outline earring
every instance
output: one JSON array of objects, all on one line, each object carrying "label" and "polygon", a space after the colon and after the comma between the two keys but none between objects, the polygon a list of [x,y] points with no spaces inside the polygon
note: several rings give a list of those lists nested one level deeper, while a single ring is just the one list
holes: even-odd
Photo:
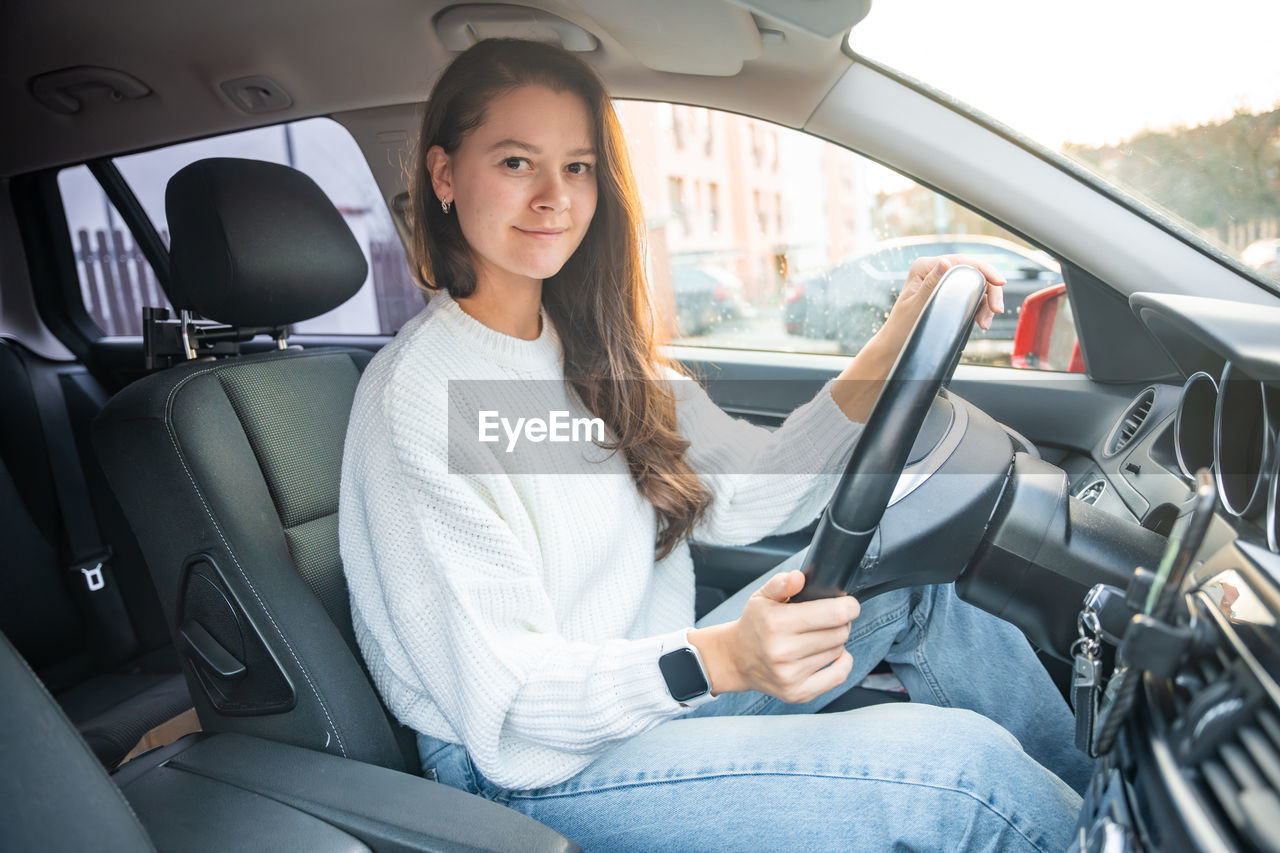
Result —
[{"label": "earring", "polygon": [[449,214],[450,210],[450,202],[442,200],[441,203],[441,208],[444,214]]}]

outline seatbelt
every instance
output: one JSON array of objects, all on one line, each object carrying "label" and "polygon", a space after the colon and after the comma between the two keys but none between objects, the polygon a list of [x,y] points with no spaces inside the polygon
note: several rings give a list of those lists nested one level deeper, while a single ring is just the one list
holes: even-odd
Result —
[{"label": "seatbelt", "polygon": [[138,641],[110,566],[111,550],[102,541],[88,492],[61,382],[62,373],[60,367],[38,365],[19,347],[14,347],[28,374],[42,425],[52,478],[61,514],[71,560],[66,569],[71,587],[99,625],[102,657],[109,663],[116,663],[136,653]]}]

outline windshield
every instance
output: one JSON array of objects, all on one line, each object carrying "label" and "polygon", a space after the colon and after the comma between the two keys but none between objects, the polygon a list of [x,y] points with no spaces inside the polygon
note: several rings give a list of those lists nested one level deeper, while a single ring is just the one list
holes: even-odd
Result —
[{"label": "windshield", "polygon": [[1183,0],[1084,0],[1066,5],[1004,0],[957,3],[952,0],[880,0],[850,35],[850,47],[858,54],[936,86],[1162,211],[1186,229],[1256,271],[1261,281],[1280,287],[1280,4],[1241,0],[1190,3]]}]

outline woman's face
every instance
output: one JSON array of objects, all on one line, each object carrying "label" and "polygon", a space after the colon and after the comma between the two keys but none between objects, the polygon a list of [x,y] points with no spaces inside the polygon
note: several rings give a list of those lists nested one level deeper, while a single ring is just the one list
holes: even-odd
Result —
[{"label": "woman's face", "polygon": [[437,146],[428,151],[428,165],[437,197],[452,202],[463,234],[472,252],[478,289],[501,285],[525,285],[555,275],[579,246],[595,212],[597,196],[593,134],[587,106],[579,95],[532,84],[509,92],[488,103],[483,123],[469,134],[451,156]]}]

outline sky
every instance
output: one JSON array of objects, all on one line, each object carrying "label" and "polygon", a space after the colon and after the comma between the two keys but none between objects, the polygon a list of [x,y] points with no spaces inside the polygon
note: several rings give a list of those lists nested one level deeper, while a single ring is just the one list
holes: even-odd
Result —
[{"label": "sky", "polygon": [[1037,0],[874,0],[870,13],[852,32],[854,50],[938,88],[1057,151],[1065,141],[1095,145],[1116,143],[1145,128],[1160,129],[1227,118],[1238,108],[1261,112],[1280,105],[1280,4],[1271,0],[1218,0],[1212,3],[1177,0],[1075,0],[1069,3]]}]

